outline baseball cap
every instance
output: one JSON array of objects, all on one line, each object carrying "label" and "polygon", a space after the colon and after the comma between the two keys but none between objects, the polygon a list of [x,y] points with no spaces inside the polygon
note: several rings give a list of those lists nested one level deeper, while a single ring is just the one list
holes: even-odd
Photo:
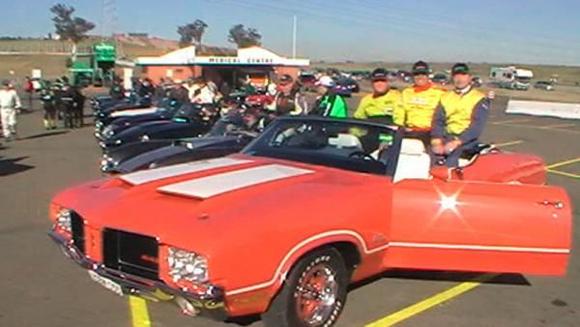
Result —
[{"label": "baseball cap", "polygon": [[336,83],[331,77],[327,76],[322,76],[316,83],[316,85],[330,88],[335,86],[336,84]]},{"label": "baseball cap", "polygon": [[470,70],[467,64],[463,63],[456,63],[452,68],[452,75],[459,74],[469,74],[470,72]]},{"label": "baseball cap", "polygon": [[427,75],[431,73],[430,67],[429,66],[426,62],[422,61],[418,61],[412,65],[412,72],[414,75],[418,75],[422,74]]},{"label": "baseball cap", "polygon": [[279,80],[279,84],[282,85],[287,85],[294,82],[293,78],[289,75],[287,74],[283,74],[285,75],[280,76]]},{"label": "baseball cap", "polygon": [[388,73],[385,69],[381,68],[376,68],[378,69],[373,70],[371,74],[371,80],[374,81],[387,81],[388,79]]}]

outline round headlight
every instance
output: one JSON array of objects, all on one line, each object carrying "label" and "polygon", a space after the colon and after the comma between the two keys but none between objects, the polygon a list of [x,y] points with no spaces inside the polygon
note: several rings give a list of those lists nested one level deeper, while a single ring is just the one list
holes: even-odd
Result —
[{"label": "round headlight", "polygon": [[140,138],[142,142],[146,142],[150,140],[149,136],[145,134],[146,135],[141,136],[141,138]]}]

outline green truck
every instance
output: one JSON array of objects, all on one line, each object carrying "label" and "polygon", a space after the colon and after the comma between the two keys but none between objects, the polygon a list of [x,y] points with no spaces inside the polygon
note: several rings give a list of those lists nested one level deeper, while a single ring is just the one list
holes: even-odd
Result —
[{"label": "green truck", "polygon": [[86,86],[91,85],[98,86],[102,86],[106,84],[110,84],[114,77],[114,68],[117,56],[116,46],[113,44],[105,42],[100,42],[92,46],[89,52],[77,54],[76,59],[71,61],[69,72],[71,76],[71,81],[76,85],[82,85]]}]

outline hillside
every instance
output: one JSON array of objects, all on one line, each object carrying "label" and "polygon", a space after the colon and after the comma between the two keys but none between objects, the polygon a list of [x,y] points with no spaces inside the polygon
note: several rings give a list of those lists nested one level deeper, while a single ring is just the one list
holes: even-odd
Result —
[{"label": "hillside", "polygon": [[[56,40],[30,39],[24,39],[20,40],[0,40],[0,78],[7,78],[11,70],[15,72],[16,77],[20,79],[31,74],[31,70],[37,68],[43,70],[43,76],[49,78],[53,78],[64,75],[67,71],[66,64],[67,59],[71,50],[71,44],[67,42]],[[142,56],[156,56],[178,48],[177,41],[164,39],[155,37],[143,37],[117,36],[116,40],[120,57],[131,58]],[[78,49],[79,53],[86,52],[90,50],[91,45],[102,40],[100,37],[91,37],[78,45]]]}]

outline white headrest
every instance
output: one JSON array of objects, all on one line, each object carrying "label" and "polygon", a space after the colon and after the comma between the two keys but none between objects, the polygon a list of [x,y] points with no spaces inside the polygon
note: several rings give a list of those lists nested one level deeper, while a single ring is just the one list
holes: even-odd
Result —
[{"label": "white headrest", "polygon": [[334,138],[329,138],[329,144],[340,148],[362,148],[362,145],[359,139],[355,136],[350,134],[344,133],[340,133]]},{"label": "white headrest", "polygon": [[415,139],[406,138],[402,140],[401,149],[400,153],[409,154],[421,154],[426,153],[425,145],[424,144],[421,140]]}]

